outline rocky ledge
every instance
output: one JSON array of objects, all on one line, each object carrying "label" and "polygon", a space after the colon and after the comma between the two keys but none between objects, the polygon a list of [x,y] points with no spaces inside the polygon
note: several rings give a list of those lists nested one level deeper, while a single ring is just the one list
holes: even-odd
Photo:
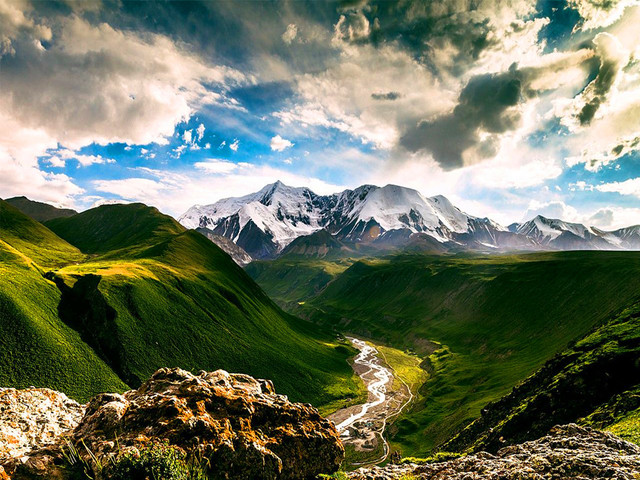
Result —
[{"label": "rocky ledge", "polygon": [[545,436],[537,440],[503,448],[494,455],[484,452],[441,463],[422,465],[411,464],[403,465],[391,465],[383,468],[361,469],[348,474],[348,478],[355,480],[391,480],[414,477],[418,479],[441,480],[559,480],[578,479],[583,480],[613,478],[620,480],[635,480],[640,478],[640,447],[608,433],[570,424],[555,427]]},{"label": "rocky ledge", "polygon": [[[343,460],[344,452],[334,425],[320,416],[315,408],[308,404],[292,403],[284,396],[276,394],[270,381],[258,380],[246,375],[230,374],[221,370],[194,375],[179,369],[160,369],[138,389],[123,394],[101,394],[93,398],[85,408],[83,418],[73,417],[79,405],[70,403],[67,416],[46,418],[42,423],[47,433],[45,443],[38,435],[26,434],[20,448],[12,449],[0,446],[6,456],[0,458],[0,478],[25,479],[71,479],[67,449],[74,448],[82,464],[94,469],[91,475],[98,479],[108,479],[111,460],[135,452],[159,441],[209,465],[211,478],[238,479],[305,479],[337,470]],[[0,410],[0,425],[7,421],[6,412]],[[7,435],[0,437],[0,445],[7,443]],[[57,438],[51,439],[49,434],[57,434]]]}]

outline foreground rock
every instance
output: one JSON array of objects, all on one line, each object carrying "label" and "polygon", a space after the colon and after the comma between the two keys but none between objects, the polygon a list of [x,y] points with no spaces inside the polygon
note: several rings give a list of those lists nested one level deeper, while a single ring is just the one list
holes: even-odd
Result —
[{"label": "foreground rock", "polygon": [[[91,400],[81,421],[65,438],[60,438],[55,445],[42,448],[0,464],[16,480],[29,478],[66,479],[69,475],[62,449],[70,441],[86,462],[92,464],[91,454],[109,464],[105,459],[163,440],[189,454],[209,461],[211,478],[239,479],[297,479],[314,478],[317,474],[336,471],[345,455],[333,423],[322,418],[313,406],[289,402],[286,397],[275,393],[271,382],[223,371],[203,372],[196,376],[179,369],[161,369],[139,388],[123,394],[101,394]],[[101,473],[95,472],[99,478],[109,478],[108,468]]]},{"label": "foreground rock", "polygon": [[20,457],[34,448],[54,444],[61,434],[69,431],[76,427],[84,413],[84,407],[61,393],[48,389],[31,388],[23,390],[11,388],[0,388],[0,463],[14,457]]},{"label": "foreground rock", "polygon": [[491,479],[512,480],[527,480],[596,479],[613,478],[621,480],[632,480],[640,478],[640,447],[625,441],[611,434],[572,424],[553,428],[548,435],[537,440],[503,448],[495,456],[484,452],[442,463],[426,465],[393,465],[383,468],[363,469],[350,473],[348,477],[355,480],[391,480],[413,475],[418,479],[441,480],[487,480]]}]

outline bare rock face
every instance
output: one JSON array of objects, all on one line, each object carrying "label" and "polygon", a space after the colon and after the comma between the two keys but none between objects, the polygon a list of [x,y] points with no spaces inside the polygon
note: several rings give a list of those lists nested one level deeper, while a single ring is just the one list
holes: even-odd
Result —
[{"label": "bare rock face", "polygon": [[[34,448],[54,444],[61,434],[69,431],[76,427],[84,413],[84,407],[61,393],[49,389],[39,388],[32,388],[21,390],[10,388],[0,388],[0,464],[8,459],[22,456]],[[0,480],[3,472],[0,466]]]},{"label": "bare rock face", "polygon": [[413,475],[416,479],[441,480],[494,480],[559,480],[578,479],[582,480],[612,478],[620,480],[632,480],[640,478],[640,447],[608,433],[571,424],[554,427],[548,435],[537,440],[503,448],[495,456],[484,452],[441,463],[426,465],[393,465],[383,468],[361,469],[347,475],[351,480],[393,480]]},{"label": "bare rock face", "polygon": [[[105,459],[160,440],[209,462],[211,478],[238,479],[305,479],[337,470],[344,457],[344,451],[334,425],[320,416],[315,408],[309,405],[289,402],[285,396],[276,394],[270,381],[258,380],[246,375],[228,373],[221,370],[194,375],[179,369],[160,369],[138,389],[123,394],[100,394],[91,400],[81,421],[65,440],[60,440],[56,446],[35,450],[25,458],[3,465],[15,480],[26,478],[65,478],[62,450],[65,442],[71,442],[89,464],[92,460],[88,452],[99,458]],[[97,476],[108,479],[108,471]]]}]

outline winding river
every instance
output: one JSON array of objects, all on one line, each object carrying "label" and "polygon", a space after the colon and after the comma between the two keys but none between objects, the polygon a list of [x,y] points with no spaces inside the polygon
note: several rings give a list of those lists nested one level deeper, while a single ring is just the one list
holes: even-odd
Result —
[{"label": "winding river", "polygon": [[[408,386],[403,380],[396,376],[392,368],[388,366],[375,346],[362,340],[352,337],[345,337],[360,351],[353,361],[354,372],[360,376],[368,390],[368,398],[366,403],[349,407],[339,410],[327,418],[334,422],[344,444],[350,444],[365,457],[370,453],[370,457],[363,461],[353,465],[375,464],[384,461],[389,453],[389,446],[384,436],[384,432],[388,419],[399,414],[406,405],[412,400],[413,396]],[[400,382],[400,387],[393,385],[396,379]],[[378,448],[381,442],[382,449]]]}]

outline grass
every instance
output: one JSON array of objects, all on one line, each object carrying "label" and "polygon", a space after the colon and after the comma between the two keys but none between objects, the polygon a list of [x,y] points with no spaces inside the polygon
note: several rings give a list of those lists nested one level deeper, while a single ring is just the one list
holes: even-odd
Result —
[{"label": "grass", "polygon": [[270,297],[280,305],[292,307],[301,302],[320,293],[326,285],[353,264],[353,259],[344,259],[333,261],[318,259],[296,260],[281,259],[272,261],[254,261],[246,266],[245,270],[256,282],[262,286]]},{"label": "grass", "polygon": [[321,277],[328,269],[322,262],[310,261],[264,263],[249,271],[265,289],[293,312],[318,324],[364,336],[398,349],[412,351],[423,360],[422,366],[430,375],[419,391],[420,397],[410,410],[396,422],[391,440],[406,455],[425,455],[477,417],[486,404],[500,398],[566,346],[638,299],[640,294],[632,279],[640,273],[640,255],[634,252],[559,252],[516,255],[462,256],[399,255],[380,259],[357,261],[343,271]]},{"label": "grass", "polygon": [[585,336],[551,359],[538,371],[515,388],[506,396],[485,408],[481,417],[463,430],[447,444],[444,448],[494,451],[506,444],[517,443],[539,437],[548,431],[553,425],[575,422],[598,428],[607,428],[637,440],[638,412],[640,405],[640,363],[640,305],[636,304],[613,317],[603,325],[596,327]]},{"label": "grass", "polygon": [[40,272],[21,256],[13,255],[0,245],[0,334],[0,385],[21,388],[32,386],[54,388],[65,392],[76,399],[85,400],[100,391],[123,391],[128,387],[81,337],[79,333],[58,318],[57,308],[62,296],[54,284],[43,277]]},{"label": "grass", "polygon": [[620,437],[635,444],[640,445],[640,410],[636,410],[626,415],[615,423],[609,426],[607,430]]},{"label": "grass", "polygon": [[0,287],[0,303],[3,332],[0,355],[0,381],[7,386],[44,386],[61,390],[82,401],[101,391],[120,391],[137,386],[159,368],[179,366],[190,371],[224,369],[273,380],[277,391],[288,395],[292,400],[309,402],[321,407],[359,396],[363,387],[345,360],[357,352],[327,331],[283,312],[228,255],[196,231],[188,231],[154,209],[136,204],[99,207],[74,216],[47,222],[64,240],[37,222],[31,221],[10,207],[4,208],[13,216],[11,226],[0,213],[2,240],[12,239],[11,246],[0,249],[0,268],[10,273]]},{"label": "grass", "polygon": [[381,345],[375,345],[378,350],[387,364],[392,367],[398,377],[408,385],[412,393],[416,394],[419,387],[428,379],[428,373],[421,367],[422,359],[416,355],[411,353],[387,346]]}]

